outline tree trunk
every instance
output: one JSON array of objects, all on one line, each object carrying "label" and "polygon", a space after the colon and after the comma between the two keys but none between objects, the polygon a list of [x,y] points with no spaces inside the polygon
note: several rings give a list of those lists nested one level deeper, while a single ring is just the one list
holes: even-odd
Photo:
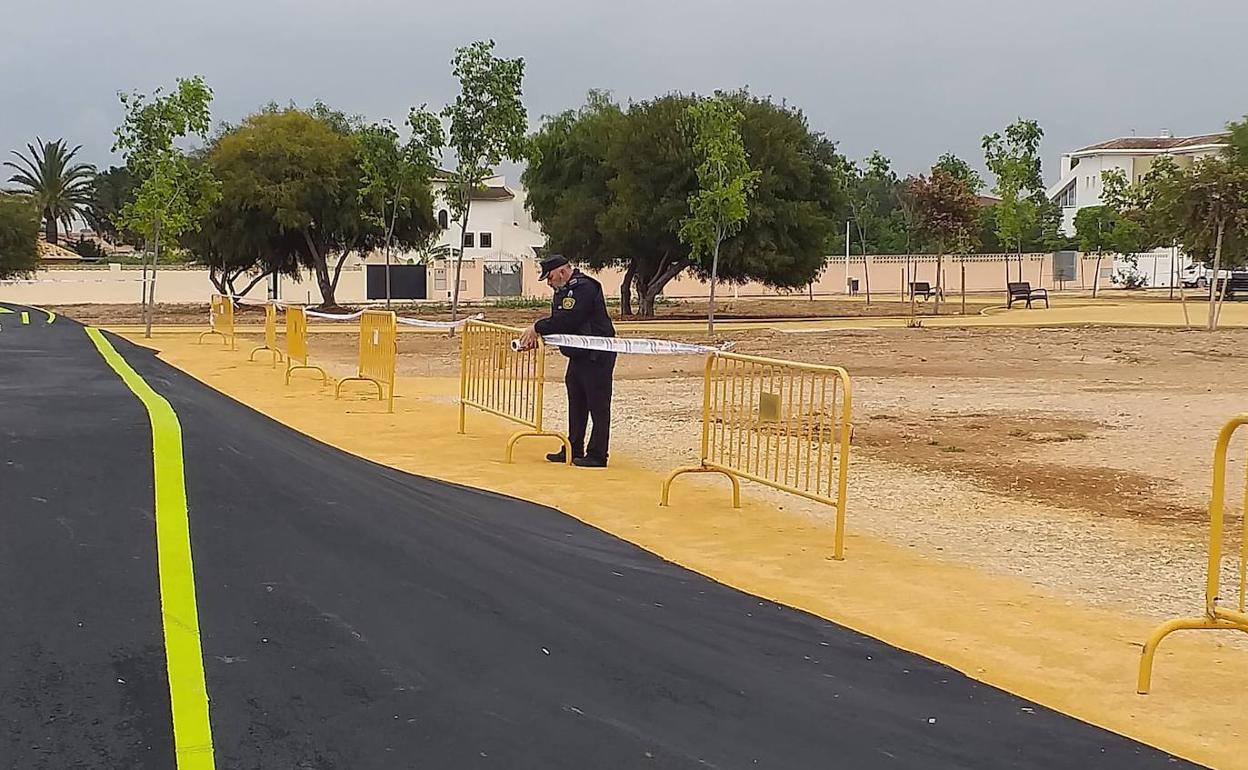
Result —
[{"label": "tree trunk", "polygon": [[864,276],[865,298],[865,305],[869,307],[871,303],[871,295],[870,272],[869,255],[864,253]]},{"label": "tree trunk", "polygon": [[327,308],[336,307],[335,292],[334,285],[330,280],[325,257],[315,243],[306,227],[302,232],[313,262],[313,270],[322,298],[322,307]]},{"label": "tree trunk", "polygon": [[961,314],[966,315],[966,281],[965,262],[964,255],[960,260],[960,279],[961,301]]},{"label": "tree trunk", "polygon": [[386,307],[391,308],[391,246],[393,233],[397,222],[397,215],[402,186],[401,184],[396,186],[396,196],[392,215],[387,229],[385,245],[385,289]]},{"label": "tree trunk", "polygon": [[[452,294],[451,322],[457,321],[458,304],[463,257],[465,247],[464,243],[471,205],[471,189],[465,192],[467,200],[464,210],[463,220],[461,226],[461,234],[460,245],[456,259],[455,266],[454,284]],[[454,328],[452,327],[449,334],[454,335]],[[456,252],[452,251],[452,257]]]},{"label": "tree trunk", "polygon": [[1099,277],[1101,273],[1100,268],[1103,255],[1098,251],[1095,264],[1092,297],[1096,298],[1099,285]]},{"label": "tree trunk", "polygon": [[943,247],[938,251],[936,270],[936,294],[934,308],[935,315],[939,316],[940,312],[941,301],[943,293],[942,281],[943,265],[943,256],[944,248]]},{"label": "tree trunk", "polygon": [[141,288],[141,322],[145,323],[147,315],[147,302],[148,256],[151,246],[150,240],[145,238],[141,258],[142,271]]},{"label": "tree trunk", "polygon": [[640,316],[650,318],[654,317],[657,297],[668,283],[683,271],[688,268],[691,263],[688,259],[680,259],[670,264],[666,264],[667,257],[663,258],[655,272],[649,278],[639,275],[635,280],[639,297]]},{"label": "tree trunk", "polygon": [[[1217,329],[1218,293],[1218,289],[1220,281],[1220,272],[1222,245],[1225,226],[1225,220],[1219,220],[1217,230],[1213,267],[1208,320],[1208,330],[1213,331]],[[1225,283],[1223,283],[1222,293],[1225,294]]]},{"label": "tree trunk", "polygon": [[43,216],[44,220],[45,238],[50,245],[57,245],[59,236],[58,231],[58,226],[56,218],[50,210],[45,210]]},{"label": "tree trunk", "polygon": [[713,252],[712,266],[708,306],[708,322],[707,331],[708,337],[713,337],[714,333],[714,321],[717,272],[720,243],[721,237],[717,234]]},{"label": "tree trunk", "polygon": [[620,291],[620,308],[621,316],[630,316],[633,314],[632,305],[632,288],[637,269],[636,262],[630,260],[625,272]]},{"label": "tree trunk", "polygon": [[144,337],[150,339],[151,333],[152,317],[154,313],[154,298],[156,279],[156,272],[159,258],[160,246],[160,222],[159,218],[155,221],[154,234],[154,244],[152,272],[150,282],[146,284],[148,295],[146,306],[147,311],[145,321],[145,328]]}]

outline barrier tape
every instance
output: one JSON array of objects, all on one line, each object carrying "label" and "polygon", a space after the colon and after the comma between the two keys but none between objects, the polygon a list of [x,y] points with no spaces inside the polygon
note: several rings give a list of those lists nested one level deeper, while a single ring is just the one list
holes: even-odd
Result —
[{"label": "barrier tape", "polygon": [[[544,342],[549,345],[618,353],[654,355],[696,355],[729,351],[735,344],[730,342],[717,347],[659,339],[603,337],[597,336],[556,334],[543,336]],[[511,350],[521,351],[520,340],[516,339],[511,341]]]},{"label": "barrier tape", "polygon": [[422,319],[398,317],[397,321],[403,324],[423,328],[435,328],[442,329],[459,328],[464,326],[471,321],[479,321],[484,320],[485,316],[482,312],[473,316],[455,321],[437,321]]},{"label": "barrier tape", "polygon": [[[398,323],[421,328],[433,328],[440,329],[461,328],[471,321],[478,320],[484,320],[485,316],[482,312],[476,315],[455,321],[439,321],[415,318],[396,317]],[[334,314],[305,309],[305,314],[312,317],[336,321],[348,321],[360,318],[368,310],[362,310],[348,314]],[[238,304],[261,306],[272,304],[283,310],[287,307],[300,304],[278,300],[257,300],[240,297],[235,297],[234,301]]]}]

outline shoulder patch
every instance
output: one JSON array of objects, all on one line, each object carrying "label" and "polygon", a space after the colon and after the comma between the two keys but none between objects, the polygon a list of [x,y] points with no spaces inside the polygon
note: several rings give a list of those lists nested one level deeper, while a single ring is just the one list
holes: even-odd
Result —
[{"label": "shoulder patch", "polygon": [[567,310],[571,310],[575,305],[575,298],[569,295],[563,298],[561,305],[562,309]]}]

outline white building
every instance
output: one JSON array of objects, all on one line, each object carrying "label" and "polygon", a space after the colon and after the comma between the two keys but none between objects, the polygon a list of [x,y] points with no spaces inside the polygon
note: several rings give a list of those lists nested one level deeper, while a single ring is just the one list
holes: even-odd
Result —
[{"label": "white building", "polygon": [[[1061,175],[1059,181],[1048,190],[1048,198],[1058,202],[1061,207],[1063,233],[1075,236],[1074,218],[1080,209],[1104,204],[1102,172],[1120,169],[1131,184],[1141,181],[1159,157],[1171,156],[1180,167],[1187,167],[1199,159],[1221,151],[1226,146],[1227,134],[1212,134],[1177,138],[1164,130],[1161,135],[1156,137],[1123,137],[1082,148],[1062,155],[1059,166]],[[1169,287],[1176,272],[1175,261],[1179,256],[1174,249],[1159,249],[1154,252],[1136,255],[1138,271],[1143,274],[1150,287]],[[1103,269],[1102,285],[1108,285],[1110,277],[1126,266],[1118,263]]]},{"label": "white building", "polygon": [[1175,137],[1164,131],[1160,137],[1124,137],[1093,145],[1062,155],[1060,161],[1060,179],[1048,192],[1049,200],[1057,200],[1062,207],[1062,228],[1067,235],[1074,235],[1074,218],[1077,211],[1085,207],[1102,205],[1102,172],[1115,169],[1122,171],[1131,184],[1139,181],[1148,173],[1157,157],[1172,156],[1180,167],[1185,167],[1197,160],[1220,151],[1226,146],[1227,134],[1217,134],[1183,137]]},{"label": "white building", "polygon": [[[545,242],[545,236],[525,208],[525,190],[518,185],[508,185],[503,175],[496,175],[485,179],[484,188],[476,193],[471,201],[468,224],[463,235],[463,258],[468,259],[484,259],[488,261],[517,261],[526,257],[534,257]],[[445,195],[450,172],[438,171],[432,181],[437,221],[442,230],[436,245],[448,249],[460,249],[460,223],[454,220]]]}]

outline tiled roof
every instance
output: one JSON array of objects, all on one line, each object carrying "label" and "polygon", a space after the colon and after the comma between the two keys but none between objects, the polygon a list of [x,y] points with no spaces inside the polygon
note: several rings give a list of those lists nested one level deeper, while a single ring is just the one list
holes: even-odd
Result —
[{"label": "tiled roof", "polygon": [[1079,149],[1074,153],[1081,153],[1106,150],[1173,151],[1191,147],[1224,144],[1228,141],[1228,135],[1224,133],[1213,134],[1185,137],[1123,137]]},{"label": "tiled roof", "polygon": [[514,194],[505,187],[485,187],[474,192],[472,196],[473,200],[504,200],[514,198]]}]

